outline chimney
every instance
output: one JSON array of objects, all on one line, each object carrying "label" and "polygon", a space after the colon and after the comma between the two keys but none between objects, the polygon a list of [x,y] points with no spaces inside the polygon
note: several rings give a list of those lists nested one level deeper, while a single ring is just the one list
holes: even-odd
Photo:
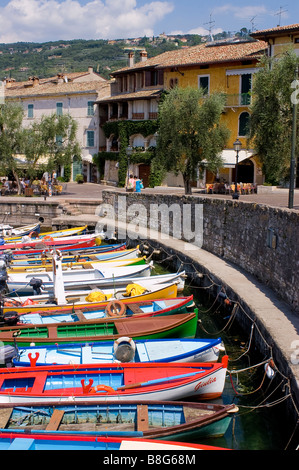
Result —
[{"label": "chimney", "polygon": [[33,86],[39,85],[39,78],[35,76],[33,77],[32,78]]},{"label": "chimney", "polygon": [[144,50],[140,52],[140,60],[141,62],[145,62],[146,61],[148,57],[147,52],[148,51]]},{"label": "chimney", "polygon": [[129,67],[133,67],[134,65],[134,53],[135,52],[131,51],[128,54],[128,65]]},{"label": "chimney", "polygon": [[59,84],[64,82],[64,74],[62,73],[58,73],[57,76],[57,83]]},{"label": "chimney", "polygon": [[6,88],[10,88],[13,82],[14,83],[16,80],[13,78],[8,78],[4,80],[5,86]]},{"label": "chimney", "polygon": [[94,67],[90,66],[88,68],[88,73],[91,74],[93,73],[93,68]]}]

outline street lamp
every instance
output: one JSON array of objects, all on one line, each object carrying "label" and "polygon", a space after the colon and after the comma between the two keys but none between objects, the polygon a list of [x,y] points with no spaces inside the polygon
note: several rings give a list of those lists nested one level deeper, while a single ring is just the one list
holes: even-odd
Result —
[{"label": "street lamp", "polygon": [[239,151],[241,150],[242,144],[239,140],[238,138],[234,143],[233,145],[234,149],[236,152],[236,158],[235,177],[235,189],[233,195],[232,193],[232,198],[235,199],[239,199],[238,189],[237,188],[238,170],[238,165]]},{"label": "street lamp", "polygon": [[129,145],[126,149],[127,161],[127,187],[128,185],[130,176],[129,173],[130,160],[130,156],[132,155],[133,150],[132,146]]}]

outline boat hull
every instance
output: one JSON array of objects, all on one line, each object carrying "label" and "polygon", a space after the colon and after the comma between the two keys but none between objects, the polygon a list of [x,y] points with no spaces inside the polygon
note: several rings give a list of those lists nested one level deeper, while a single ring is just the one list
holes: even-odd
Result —
[{"label": "boat hull", "polygon": [[84,322],[77,324],[65,322],[58,324],[37,326],[35,325],[20,325],[13,327],[3,327],[0,331],[0,339],[3,343],[12,345],[16,342],[18,346],[30,345],[30,343],[41,344],[45,345],[59,343],[80,343],[83,341],[113,341],[119,338],[126,336],[136,339],[150,339],[173,338],[194,338],[196,333],[198,317],[197,312],[190,313],[157,317],[105,319],[100,319],[96,321]]},{"label": "boat hull", "polygon": [[98,400],[109,401],[134,401],[139,400],[158,401],[191,399],[209,400],[219,398],[224,388],[228,359],[225,355],[220,363],[189,364],[169,363],[164,364],[158,363],[136,364],[127,363],[114,365],[110,364],[83,365],[72,365],[22,368],[12,368],[0,370],[0,403],[43,403],[47,401],[58,402],[68,399],[75,402],[83,402],[87,400],[91,403]]},{"label": "boat hull", "polygon": [[108,342],[80,343],[76,345],[72,344],[45,346],[43,347],[33,346],[26,348],[20,348],[14,353],[17,357],[12,360],[14,366],[18,367],[43,366],[58,364],[89,364],[115,362],[132,362],[136,363],[157,362],[213,362],[218,360],[221,344],[221,337],[214,340],[188,339],[140,340],[136,340],[132,346],[126,338],[122,342],[125,346],[126,350],[123,356],[117,354],[118,343]]},{"label": "boat hull", "polygon": [[[13,310],[20,315],[30,312],[31,313],[43,311],[44,312],[55,312],[58,310],[62,311],[65,310],[69,310],[70,306],[71,305],[82,310],[86,308],[99,308],[107,306],[107,301],[90,301],[86,300],[88,292],[77,292],[72,293],[68,292],[66,294],[66,304],[60,304],[50,303],[50,296],[31,296],[29,299],[29,304],[24,301],[26,305],[20,305],[20,298],[9,298],[10,304],[3,307],[3,314]],[[163,284],[152,287],[151,289],[142,294],[129,297],[130,301],[133,302],[153,300],[167,298],[173,298],[177,297],[178,289],[177,284],[169,283],[169,285]],[[104,290],[104,294],[111,299],[115,298],[113,289],[112,291]],[[121,300],[127,300],[123,296]]]},{"label": "boat hull", "polygon": [[[5,431],[16,432],[21,430],[25,432],[45,434],[50,433],[49,429],[62,436],[69,433],[79,436],[87,435],[100,436],[121,436],[168,440],[193,441],[203,438],[219,437],[225,434],[233,416],[239,409],[233,405],[210,404],[195,402],[154,401],[122,402],[115,401],[107,402],[98,401],[93,404],[85,403],[80,404],[67,402],[63,403],[54,403],[48,402],[42,405],[32,403],[25,408],[20,404],[13,405],[8,419],[6,411],[11,405],[0,405],[0,414],[2,426],[5,427]],[[59,413],[60,420],[55,419]],[[0,429],[1,433],[4,429]]]}]

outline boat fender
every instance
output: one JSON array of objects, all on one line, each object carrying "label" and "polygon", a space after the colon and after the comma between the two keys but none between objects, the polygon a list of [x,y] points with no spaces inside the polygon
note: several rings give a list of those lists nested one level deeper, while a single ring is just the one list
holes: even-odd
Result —
[{"label": "boat fender", "polygon": [[114,343],[114,356],[118,362],[132,362],[134,358],[136,349],[136,345],[133,340],[132,338],[126,337],[122,337],[117,339]]},{"label": "boat fender", "polygon": [[93,393],[102,392],[114,393],[115,391],[112,387],[102,384],[100,385],[96,385],[98,386],[92,387],[90,388],[89,393]]},{"label": "boat fender", "polygon": [[110,317],[120,317],[125,315],[126,309],[126,305],[122,302],[117,300],[113,300],[108,303],[105,309],[105,313]]},{"label": "boat fender", "polygon": [[275,365],[272,359],[268,363],[266,363],[264,367],[265,371],[266,374],[269,379],[272,379],[275,375]]},{"label": "boat fender", "polygon": [[30,352],[28,355],[30,362],[30,367],[35,367],[36,365],[36,363],[39,357],[39,353],[37,351],[34,358]]}]

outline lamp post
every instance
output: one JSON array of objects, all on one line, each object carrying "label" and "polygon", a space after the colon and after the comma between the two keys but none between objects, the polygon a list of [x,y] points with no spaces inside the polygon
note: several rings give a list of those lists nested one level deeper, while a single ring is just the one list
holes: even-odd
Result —
[{"label": "lamp post", "polygon": [[130,160],[130,156],[132,155],[133,150],[132,146],[129,145],[126,149],[127,161],[127,185],[125,186],[128,186],[130,176],[129,173]]},{"label": "lamp post", "polygon": [[[288,204],[288,208],[292,209],[294,204],[294,190],[296,186],[296,144],[297,122],[297,99],[295,99],[293,103],[292,118],[292,136],[291,151],[290,174],[289,197]],[[298,67],[296,67],[295,74],[295,78],[294,83],[297,84],[298,71]]]},{"label": "lamp post", "polygon": [[239,140],[238,138],[234,143],[233,145],[234,149],[236,152],[236,158],[235,177],[235,189],[233,195],[232,193],[232,198],[235,199],[239,199],[238,189],[237,189],[238,171],[238,165],[239,151],[241,150],[242,144]]}]

